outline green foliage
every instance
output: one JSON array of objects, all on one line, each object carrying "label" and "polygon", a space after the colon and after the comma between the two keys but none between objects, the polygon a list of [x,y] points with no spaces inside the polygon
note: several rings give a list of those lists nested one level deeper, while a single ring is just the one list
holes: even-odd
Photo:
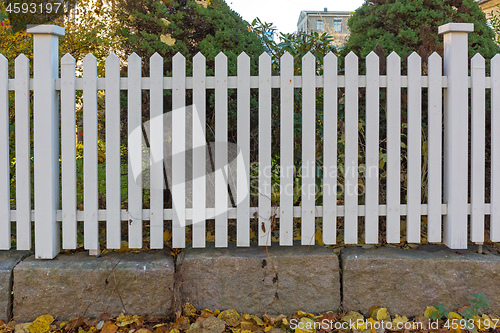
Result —
[{"label": "green foliage", "polygon": [[[145,0],[141,1],[131,0],[117,0],[116,17],[119,27],[115,33],[122,39],[121,48],[126,56],[134,52],[144,59],[146,59],[157,52],[166,59],[165,63],[167,72],[171,72],[171,58],[178,52],[182,53],[187,59],[187,70],[189,75],[191,70],[190,62],[192,57],[199,52],[207,56],[208,75],[214,70],[214,57],[222,51],[228,58],[228,67],[230,75],[235,75],[237,56],[244,51],[252,58],[252,67],[254,74],[256,73],[258,56],[265,51],[258,37],[250,33],[248,25],[240,16],[229,8],[224,0],[213,0],[209,2],[186,0]],[[144,69],[148,69],[146,63]]]},{"label": "green foliage", "polygon": [[273,61],[273,67],[276,72],[279,70],[279,59],[287,52],[293,56],[295,73],[297,75],[301,75],[301,65],[302,57],[310,52],[317,58],[317,74],[322,75],[323,58],[330,52],[337,53],[337,49],[332,43],[333,37],[327,33],[319,34],[315,32],[312,34],[286,34],[280,33],[279,42],[274,41],[274,39],[269,38],[269,34],[275,34],[276,30],[271,23],[263,22],[257,17],[252,23],[252,32],[260,38],[267,51],[271,56]]},{"label": "green foliage", "polygon": [[493,40],[494,36],[492,29],[488,27],[485,15],[474,0],[374,0],[366,2],[353,14],[348,23],[351,33],[345,52],[352,51],[364,58],[379,45],[387,55],[395,50],[402,58],[417,50],[421,56],[426,59],[432,52],[436,51],[442,54],[443,43],[438,33],[438,26],[451,22],[474,23],[475,31],[469,34],[469,56],[480,53],[487,58],[493,57],[499,50]]},{"label": "green foliage", "polygon": [[500,6],[499,4],[496,8],[491,11],[488,15],[488,21],[490,26],[493,30],[495,34],[495,42],[500,45]]},{"label": "green foliage", "polygon": [[459,312],[464,316],[465,319],[472,319],[475,317],[479,316],[481,313],[481,309],[486,309],[490,308],[490,303],[486,298],[484,294],[473,294],[471,295],[475,298],[470,300],[470,306],[465,308],[464,310]]},{"label": "green foliage", "polygon": [[458,310],[458,313],[454,312],[449,312],[443,304],[441,304],[435,307],[427,307],[424,315],[433,320],[445,319],[446,321],[444,327],[450,329],[456,329],[461,328],[473,333],[477,333],[478,331],[476,327],[482,328],[493,327],[492,325],[488,327],[491,323],[482,323],[481,320],[485,320],[490,321],[489,317],[484,317],[482,310],[490,308],[490,303],[486,298],[484,294],[471,294],[474,298],[470,300],[470,305],[462,307]]}]

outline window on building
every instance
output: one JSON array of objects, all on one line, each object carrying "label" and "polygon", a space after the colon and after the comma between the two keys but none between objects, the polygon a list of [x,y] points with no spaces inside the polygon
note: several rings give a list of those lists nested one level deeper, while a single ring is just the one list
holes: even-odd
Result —
[{"label": "window on building", "polygon": [[321,20],[319,20],[315,23],[317,23],[316,29],[319,31],[324,31],[324,22]]},{"label": "window on building", "polygon": [[340,19],[334,19],[334,31],[337,32],[342,32],[342,20]]}]

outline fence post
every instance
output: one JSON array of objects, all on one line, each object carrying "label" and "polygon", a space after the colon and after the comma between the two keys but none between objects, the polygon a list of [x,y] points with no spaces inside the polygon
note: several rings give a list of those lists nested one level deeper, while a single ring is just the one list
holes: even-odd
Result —
[{"label": "fence post", "polygon": [[53,25],[36,25],[28,27],[27,32],[33,35],[34,41],[34,69],[33,73],[34,81],[34,188],[35,210],[35,257],[41,259],[52,259],[60,252],[60,240],[59,229],[56,217],[59,201],[59,106],[58,93],[55,86],[55,82],[58,77],[59,71],[58,38],[64,35],[64,28]]},{"label": "fence post", "polygon": [[468,198],[468,100],[469,92],[468,81],[468,33],[474,31],[474,25],[470,23],[449,23],[439,27],[438,34],[443,34],[444,42],[444,75],[448,77],[448,85],[445,92],[444,107],[444,119],[445,131],[443,152],[444,156],[444,203],[448,205],[448,213],[444,218],[443,243],[452,249],[466,249],[468,237],[468,214],[467,210]]}]

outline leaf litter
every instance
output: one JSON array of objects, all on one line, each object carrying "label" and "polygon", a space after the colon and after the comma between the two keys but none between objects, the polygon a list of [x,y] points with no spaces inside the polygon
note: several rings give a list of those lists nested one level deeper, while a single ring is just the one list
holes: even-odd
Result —
[{"label": "leaf litter", "polygon": [[[165,333],[250,333],[254,332],[265,333],[331,333],[335,332],[346,333],[369,333],[402,332],[435,333],[500,332],[500,317],[494,314],[482,313],[481,308],[489,309],[489,303],[483,295],[474,294],[475,299],[471,300],[471,305],[463,306],[455,312],[448,312],[443,305],[427,307],[422,316],[410,317],[398,314],[391,314],[386,307],[374,306],[369,311],[369,316],[365,316],[359,312],[353,311],[345,312],[331,311],[318,314],[309,313],[301,310],[291,316],[279,315],[275,316],[265,314],[261,316],[245,313],[240,313],[235,309],[222,310],[198,309],[188,302],[171,318],[153,317],[121,314],[115,318],[105,314],[95,319],[78,317],[68,321],[61,321],[49,314],[43,315],[32,322],[20,323],[15,321],[5,322],[0,319],[0,333]],[[470,325],[461,326],[464,321]]]}]

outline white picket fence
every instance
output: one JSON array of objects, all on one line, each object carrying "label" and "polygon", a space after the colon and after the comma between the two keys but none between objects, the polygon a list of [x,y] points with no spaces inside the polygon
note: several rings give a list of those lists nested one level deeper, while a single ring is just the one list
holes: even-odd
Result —
[{"label": "white picket fence", "polygon": [[[163,77],[163,59],[157,53],[150,58],[150,77],[143,77],[141,59],[134,53],[128,59],[128,77],[121,77],[119,58],[112,53],[106,60],[105,77],[98,79],[96,59],[90,54],[83,60],[83,78],[75,76],[75,60],[69,55],[62,56],[59,76],[58,38],[65,30],[55,26],[35,26],[28,31],[34,35],[34,77],[30,79],[29,60],[22,54],[15,60],[15,78],[8,78],[8,60],[0,56],[0,217],[0,250],[11,249],[11,222],[15,222],[17,250],[32,249],[31,233],[34,220],[36,258],[54,258],[61,249],[74,249],[77,245],[77,221],[84,221],[84,247],[94,253],[100,249],[98,221],[106,221],[106,248],[115,249],[121,246],[121,221],[128,221],[128,243],[130,248],[142,248],[144,220],[150,223],[150,249],[163,248],[164,221],[172,221],[172,247],[186,247],[185,224],[194,219],[191,247],[206,247],[206,219],[215,217],[215,247],[228,247],[228,219],[237,219],[237,246],[250,246],[250,220],[258,215],[258,246],[270,246],[272,221],[279,220],[279,246],[293,246],[294,219],[301,218],[301,245],[315,244],[316,218],[322,218],[323,243],[336,244],[339,218],[343,218],[344,244],[358,244],[359,217],[364,217],[364,243],[379,244],[379,217],[386,217],[386,239],[388,243],[401,243],[400,217],[406,216],[406,242],[421,243],[423,216],[427,217],[427,241],[443,242],[451,248],[466,249],[468,241],[483,243],[485,236],[485,215],[490,215],[490,239],[500,242],[500,55],[491,60],[491,77],[485,77],[485,60],[480,54],[472,57],[470,78],[468,74],[467,33],[473,30],[473,25],[451,23],[439,28],[445,43],[444,60],[437,54],[430,55],[426,77],[422,75],[421,58],[415,53],[408,57],[408,75],[401,75],[401,59],[395,52],[387,57],[387,75],[379,75],[379,57],[373,52],[366,59],[366,75],[359,75],[359,58],[351,53],[345,59],[345,75],[339,75],[337,57],[331,53],[324,58],[324,76],[316,76],[316,59],[310,52],[302,60],[302,76],[295,76],[292,55],[286,54],[280,59],[280,76],[271,76],[271,56],[263,53],[259,59],[259,76],[250,76],[250,58],[245,54],[238,56],[237,77],[228,76],[226,55],[220,53],[215,60],[215,77],[206,77],[205,57],[199,53],[193,60],[193,77],[186,77],[186,59],[180,54],[173,57],[173,77]],[[120,90],[128,91],[128,155],[142,155],[142,142],[132,131],[142,125],[142,91],[150,90],[150,119],[164,116],[163,90],[172,90],[172,111],[186,108],[186,90],[193,90],[194,117],[206,123],[206,89],[215,89],[215,169],[223,171],[228,162],[228,89],[237,89],[237,135],[238,155],[236,207],[228,205],[228,179],[224,172],[215,172],[215,206],[207,205],[206,155],[203,149],[192,155],[192,208],[186,205],[186,158],[190,148],[206,145],[206,130],[195,130],[195,121],[187,122],[184,114],[172,112],[172,160],[171,169],[173,208],[164,208],[164,189],[151,189],[150,209],[142,209],[142,178],[133,174],[134,162],[129,163],[127,209],[121,208],[120,179]],[[316,88],[324,90],[323,188],[336,189],[323,192],[323,206],[316,207],[315,172],[302,172],[301,205],[294,207],[293,194],[286,190],[294,184],[294,175],[288,172],[294,165],[294,90],[302,88],[302,167],[316,164]],[[271,174],[265,171],[271,167],[271,108],[273,88],[280,88],[280,207],[271,206]],[[258,166],[258,207],[250,207],[248,188],[250,183],[250,160],[250,89],[258,89]],[[84,164],[84,210],[78,211],[75,136],[75,93],[78,89],[83,91]],[[98,91],[105,91],[106,166],[106,210],[98,209]],[[345,90],[345,145],[343,205],[337,205],[338,115],[338,88]],[[387,151],[386,204],[379,203],[380,89],[386,89],[386,143]],[[16,177],[15,210],[11,210],[9,140],[9,91],[15,92],[15,167]],[[487,89],[491,89],[491,203],[485,203],[485,129]],[[401,198],[401,95],[404,88],[407,92],[407,198]],[[422,204],[422,91],[428,90],[428,108],[427,203]],[[359,88],[366,88],[365,169],[372,171],[362,176],[358,173],[359,132]],[[34,210],[31,206],[30,115],[30,91],[34,93]],[[150,184],[165,184],[162,163],[151,166]],[[469,195],[468,119],[469,87],[471,91],[471,174]],[[357,187],[360,176],[365,178],[365,204],[359,205]],[[164,138],[164,127],[150,124],[150,136]],[[151,151],[164,152],[164,140],[151,140]],[[192,130],[192,142],[186,142],[186,133]],[[156,162],[166,156],[155,156]],[[62,207],[58,207],[61,193]]]}]

